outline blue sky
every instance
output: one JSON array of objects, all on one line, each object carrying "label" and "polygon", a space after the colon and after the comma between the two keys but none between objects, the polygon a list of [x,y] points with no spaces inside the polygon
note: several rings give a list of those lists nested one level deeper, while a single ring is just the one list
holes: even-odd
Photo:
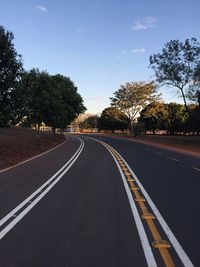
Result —
[{"label": "blue sky", "polygon": [[[136,0],[45,0],[0,0],[0,25],[13,32],[15,36],[14,42],[17,51],[22,55],[25,69],[29,70],[34,67],[47,71],[51,74],[60,73],[69,77],[73,80],[84,100],[89,113],[99,113],[110,104],[109,97],[113,97],[113,92],[119,88],[122,83],[134,81],[151,81],[153,74],[152,70],[148,67],[150,54],[160,52],[166,42],[172,39],[179,39],[183,41],[187,38],[196,37],[200,42],[200,18],[199,14],[200,6],[200,0]],[[176,89],[167,89],[163,90],[163,98],[168,102],[176,100],[177,95]]]}]

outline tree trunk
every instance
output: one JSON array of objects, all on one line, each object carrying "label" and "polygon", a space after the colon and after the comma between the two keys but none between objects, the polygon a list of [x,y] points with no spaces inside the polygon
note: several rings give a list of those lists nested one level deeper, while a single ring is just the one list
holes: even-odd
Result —
[{"label": "tree trunk", "polygon": [[131,121],[131,135],[133,138],[133,121]]},{"label": "tree trunk", "polygon": [[184,88],[180,88],[181,92],[184,102],[185,109],[189,117],[189,112],[188,107],[186,101],[185,95],[183,89]]}]

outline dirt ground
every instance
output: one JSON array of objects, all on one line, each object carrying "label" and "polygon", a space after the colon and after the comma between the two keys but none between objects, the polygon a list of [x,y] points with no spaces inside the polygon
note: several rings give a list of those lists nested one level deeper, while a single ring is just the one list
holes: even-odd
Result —
[{"label": "dirt ground", "polygon": [[65,138],[63,135],[54,135],[50,133],[44,132],[40,132],[27,128],[20,128],[14,127],[12,128],[0,128],[0,170],[4,169],[32,157],[37,155],[50,149],[63,142],[64,142]]}]

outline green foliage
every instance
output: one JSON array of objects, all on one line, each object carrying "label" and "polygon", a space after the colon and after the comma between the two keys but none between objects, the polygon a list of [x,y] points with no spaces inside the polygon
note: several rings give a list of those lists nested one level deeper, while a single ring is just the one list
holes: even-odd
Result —
[{"label": "green foliage", "polygon": [[113,107],[109,107],[105,109],[104,109],[101,115],[100,120],[100,129],[103,130],[111,130],[114,132],[115,130],[119,130],[123,131],[128,129],[130,121],[126,114],[118,109]]},{"label": "green foliage", "polygon": [[143,122],[145,125],[146,130],[151,130],[155,135],[155,131],[158,129],[166,129],[166,120],[167,122],[168,113],[165,107],[165,104],[161,102],[152,102],[141,111],[140,115],[139,122]]},{"label": "green foliage", "polygon": [[15,123],[17,119],[15,109],[18,104],[17,101],[18,100],[16,91],[17,89],[18,82],[20,78],[21,73],[23,69],[22,66],[21,56],[17,53],[14,47],[13,41],[14,37],[13,33],[8,31],[3,28],[5,27],[0,26],[0,127],[4,127],[9,125]]},{"label": "green foliage", "polygon": [[199,103],[198,104],[200,108],[200,62],[197,66],[195,71],[193,83],[190,85],[188,90],[187,95],[190,100],[195,103]]},{"label": "green foliage", "polygon": [[195,132],[200,133],[200,106],[195,105],[191,105],[189,106],[190,112],[190,116],[189,116],[185,127],[188,132]]},{"label": "green foliage", "polygon": [[36,125],[40,126],[42,122],[51,127],[54,132],[56,128],[63,129],[66,125],[71,123],[79,113],[85,111],[85,107],[83,105],[83,101],[72,81],[67,77],[58,74],[58,75],[51,76],[45,72],[41,72],[36,69],[34,69],[29,72],[25,72],[22,77],[21,86],[22,95],[26,95],[24,103],[25,122],[32,125]]},{"label": "green foliage", "polygon": [[156,87],[154,83],[152,82],[132,82],[130,83],[126,83],[125,85],[121,85],[119,90],[118,88],[118,90],[114,92],[114,97],[111,98],[111,105],[115,107],[120,109],[122,111],[127,115],[131,122],[133,122],[136,117],[141,110],[143,108],[150,102],[158,97],[157,95],[156,97]]},{"label": "green foliage", "polygon": [[185,113],[184,106],[180,104],[174,103],[168,103],[170,104],[165,104],[165,106],[167,110],[168,114],[167,125],[167,129],[170,134],[173,135],[176,133],[174,132],[183,132],[185,127],[185,124],[188,118],[188,115]]},{"label": "green foliage", "polygon": [[48,95],[48,99],[44,114],[44,122],[49,126],[53,128],[60,128],[62,129],[72,122],[78,115],[86,110],[83,104],[82,98],[77,91],[77,87],[75,87],[72,81],[67,77],[58,74],[58,75],[51,76],[52,82],[51,90]]},{"label": "green foliage", "polygon": [[200,64],[200,45],[195,38],[190,39],[186,39],[185,42],[181,42],[178,40],[172,40],[165,44],[165,46],[161,53],[155,54],[150,56],[150,66],[154,69],[156,78],[158,83],[162,85],[164,84],[175,87],[179,89],[183,98],[187,113],[188,111],[185,94],[185,89],[190,89],[189,85],[194,82],[196,76],[198,71],[198,67]]},{"label": "green foliage", "polygon": [[97,124],[98,126],[99,118],[97,116],[93,115],[90,116],[86,118],[81,122],[80,121],[79,127],[82,129],[91,129],[91,130],[95,128],[96,128]]},{"label": "green foliage", "polygon": [[139,122],[143,122],[147,131],[151,130],[155,134],[156,130],[163,130],[170,134],[171,135],[173,135],[179,132],[185,132],[186,130],[190,131],[192,130],[191,123],[193,121],[192,117],[189,121],[188,115],[185,112],[184,106],[180,104],[174,103],[165,104],[161,102],[153,102],[155,103],[150,103],[140,114]]}]

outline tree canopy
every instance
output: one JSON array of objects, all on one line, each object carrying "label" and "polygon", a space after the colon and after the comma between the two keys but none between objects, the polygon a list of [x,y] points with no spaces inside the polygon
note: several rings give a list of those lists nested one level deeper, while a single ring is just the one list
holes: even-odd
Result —
[{"label": "tree canopy", "polygon": [[193,117],[193,120],[192,119],[192,117],[189,121],[187,114],[186,114],[184,109],[184,105],[179,104],[175,103],[171,103],[167,104],[162,102],[153,102],[155,103],[151,103],[142,110],[140,114],[139,122],[143,122],[147,131],[153,131],[153,134],[155,134],[156,130],[162,130],[166,132],[171,135],[182,132],[194,130],[198,131],[197,126],[195,129],[192,123],[194,121],[194,117],[197,121],[196,115],[197,111],[195,104],[194,107],[189,106],[190,110],[191,108],[191,113]]},{"label": "tree canopy", "polygon": [[114,97],[111,97],[111,105],[118,108],[122,111],[127,115],[131,122],[135,121],[134,120],[142,109],[150,102],[156,99],[157,98],[156,93],[156,87],[154,83],[152,82],[130,82],[120,86],[120,87],[121,88],[114,92]]},{"label": "tree canopy", "polygon": [[22,66],[21,56],[17,53],[14,47],[13,41],[14,37],[13,33],[8,31],[3,28],[5,27],[0,26],[0,127],[9,126],[16,118],[15,108],[16,102],[16,91],[18,82],[23,69]]},{"label": "tree canopy", "polygon": [[85,111],[82,98],[78,93],[76,88],[70,78],[58,74],[52,76],[45,72],[41,72],[37,69],[33,69],[28,72],[24,72],[22,76],[21,83],[21,90],[26,97],[24,102],[25,118],[25,124],[35,125],[40,126],[42,122],[51,127],[54,132],[56,128],[63,129],[66,125],[71,123],[79,114]]},{"label": "tree canopy", "polygon": [[112,131],[119,130],[123,131],[128,129],[129,125],[129,119],[125,113],[121,111],[117,108],[113,107],[109,107],[105,109],[104,109],[101,115],[99,124],[100,124],[99,126],[101,130],[110,130]]},{"label": "tree canopy", "polygon": [[200,45],[195,37],[190,39],[186,39],[184,43],[178,40],[172,40],[166,43],[161,53],[155,54],[150,56],[150,65],[155,72],[156,79],[158,83],[162,85],[164,84],[175,87],[181,92],[186,110],[188,113],[188,109],[186,99],[186,92],[190,87],[191,84],[193,84],[198,72],[200,64]]}]

